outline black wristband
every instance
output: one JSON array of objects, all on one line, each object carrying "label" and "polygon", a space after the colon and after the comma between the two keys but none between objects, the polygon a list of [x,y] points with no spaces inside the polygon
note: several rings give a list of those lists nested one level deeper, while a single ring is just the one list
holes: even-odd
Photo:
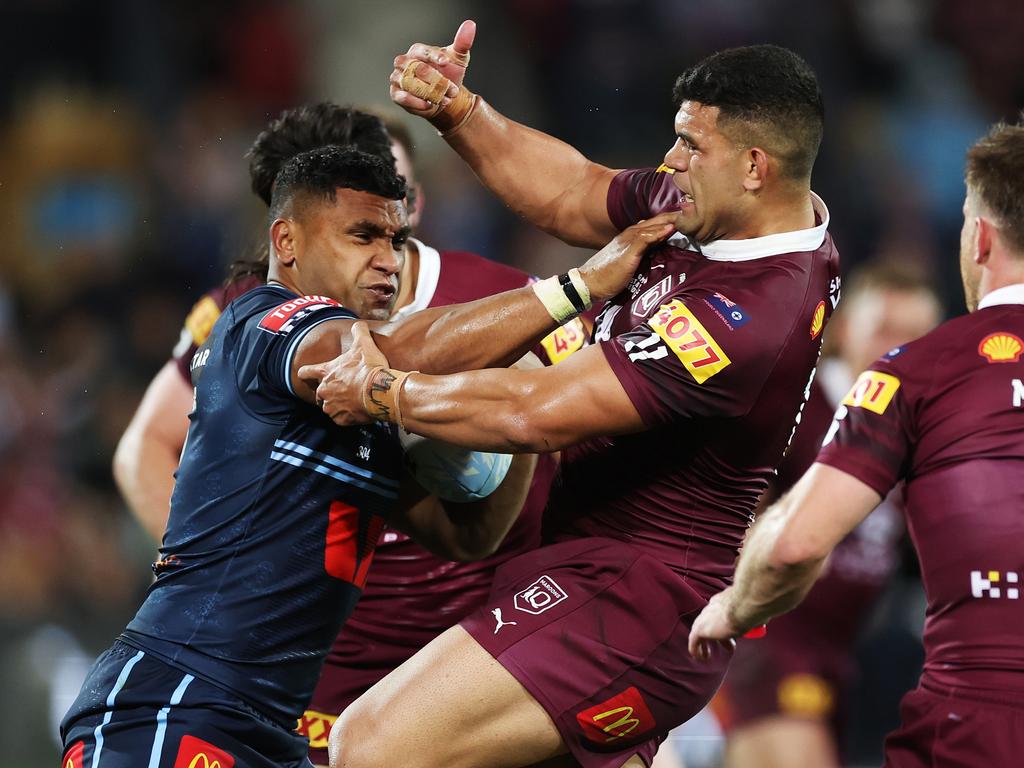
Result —
[{"label": "black wristband", "polygon": [[563,292],[575,309],[577,314],[582,314],[587,310],[587,306],[579,294],[568,273],[562,273],[558,278]]}]

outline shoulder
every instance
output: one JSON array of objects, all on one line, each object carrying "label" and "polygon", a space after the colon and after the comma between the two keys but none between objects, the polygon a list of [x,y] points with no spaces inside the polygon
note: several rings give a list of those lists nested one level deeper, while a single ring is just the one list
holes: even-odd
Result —
[{"label": "shoulder", "polygon": [[460,303],[477,299],[525,286],[533,280],[532,276],[523,271],[508,265],[493,261],[475,253],[460,251],[447,250],[440,253],[440,272],[437,288],[438,300],[448,303]]}]

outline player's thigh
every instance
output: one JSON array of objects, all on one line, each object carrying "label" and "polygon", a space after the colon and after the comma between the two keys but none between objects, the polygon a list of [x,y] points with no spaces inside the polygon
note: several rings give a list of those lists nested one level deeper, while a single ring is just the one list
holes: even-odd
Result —
[{"label": "player's thigh", "polygon": [[556,727],[543,708],[504,667],[487,652],[460,626],[453,626],[368,691],[342,714],[331,732],[331,768],[364,768],[400,765],[410,768],[518,768],[553,759],[567,751]]},{"label": "player's thigh", "polygon": [[819,719],[789,717],[780,715],[764,718],[736,728],[729,733],[725,755],[725,768],[838,768],[839,762],[835,743],[827,723]]}]

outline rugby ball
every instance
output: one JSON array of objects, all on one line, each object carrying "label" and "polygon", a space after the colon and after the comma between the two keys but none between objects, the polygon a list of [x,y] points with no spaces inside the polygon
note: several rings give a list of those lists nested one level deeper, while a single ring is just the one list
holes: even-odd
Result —
[{"label": "rugby ball", "polygon": [[487,497],[500,485],[506,475],[512,460],[512,455],[476,451],[399,430],[407,468],[424,489],[444,500],[460,503],[476,501]]}]

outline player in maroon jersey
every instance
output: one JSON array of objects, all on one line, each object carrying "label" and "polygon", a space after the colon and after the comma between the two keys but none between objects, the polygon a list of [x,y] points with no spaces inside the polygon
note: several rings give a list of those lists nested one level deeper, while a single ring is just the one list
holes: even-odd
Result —
[{"label": "player in maroon jersey", "polygon": [[[728,659],[723,651],[710,669],[686,657],[688,625],[710,595],[727,583],[752,511],[784,449],[820,348],[820,331],[831,312],[830,285],[838,292],[838,256],[827,233],[828,211],[808,186],[822,130],[821,96],[812,70],[789,50],[757,45],[712,56],[687,71],[677,83],[676,139],[661,168],[618,172],[590,162],[569,146],[504,118],[481,100],[446,138],[505,203],[564,239],[580,243],[599,242],[639,220],[670,209],[680,234],[652,251],[630,286],[604,309],[592,344],[556,367],[535,371],[481,371],[447,378],[379,371],[386,362],[365,337],[354,352],[304,373],[323,378],[318,395],[339,424],[386,416],[374,403],[364,411],[362,386],[393,399],[407,429],[460,443],[532,451],[564,450],[544,546],[499,568],[486,606],[441,636],[352,705],[332,730],[333,764],[426,766],[580,764],[589,767],[649,764],[658,742],[670,728],[699,710],[718,686]],[[447,57],[468,58],[464,25],[452,48],[412,47],[454,78]]]},{"label": "player in maroon jersey", "polygon": [[[838,544],[819,580],[799,608],[773,621],[770,632],[761,640],[739,643],[724,684],[711,704],[727,735],[725,765],[737,767],[770,768],[774,766],[820,768],[839,765],[840,731],[853,668],[853,647],[870,611],[898,563],[899,544],[903,536],[899,489],[895,489],[869,518]],[[874,263],[860,270],[844,285],[843,302],[829,327],[829,342],[837,353],[820,361],[794,437],[760,508],[764,508],[792,486],[813,463],[837,407],[854,382],[857,373],[882,354],[927,333],[941,320],[939,301],[923,273],[903,264]]]},{"label": "player in maroon jersey", "polygon": [[794,606],[807,591],[830,551],[902,479],[905,483],[905,516],[919,558],[928,604],[924,636],[926,656],[920,684],[901,703],[902,726],[886,740],[886,767],[917,768],[940,765],[973,765],[1003,768],[1019,765],[1024,745],[1024,615],[1020,609],[1024,523],[1024,261],[1024,126],[998,125],[968,151],[960,263],[969,314],[945,323],[923,338],[883,355],[861,376],[840,405],[817,462],[752,531],[739,563],[735,585],[714,597],[692,628],[690,648],[697,655]]}]

